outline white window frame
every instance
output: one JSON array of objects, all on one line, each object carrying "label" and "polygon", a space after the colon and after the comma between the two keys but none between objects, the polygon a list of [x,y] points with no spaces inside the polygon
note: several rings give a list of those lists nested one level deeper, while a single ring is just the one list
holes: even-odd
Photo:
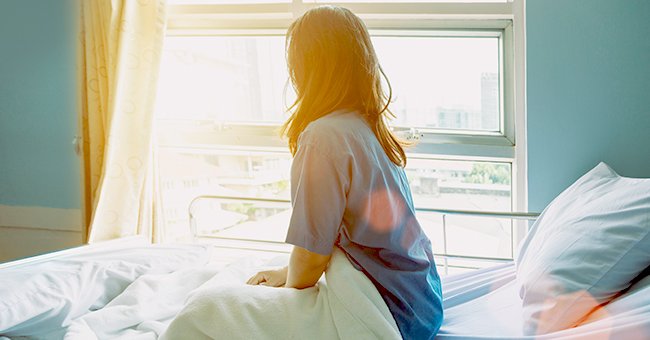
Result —
[{"label": "white window frame", "polygon": [[[372,33],[395,34],[405,30],[411,35],[416,31],[426,35],[439,36],[476,36],[487,35],[498,36],[503,54],[500,58],[500,132],[467,131],[442,129],[428,129],[425,133],[414,130],[407,132],[420,141],[408,154],[421,158],[508,162],[512,164],[512,211],[527,211],[526,99],[525,56],[525,0],[511,0],[507,2],[481,3],[462,2],[403,3],[395,2],[367,3],[346,3],[326,2],[350,9],[362,18]],[[272,35],[283,34],[293,20],[309,9],[324,4],[294,0],[285,3],[241,4],[188,4],[178,3],[170,5],[167,26],[167,36],[247,35]],[[286,143],[277,138],[277,126],[246,123],[223,124],[219,139],[221,149],[268,151],[272,152],[286,150]],[[527,223],[515,223],[513,240],[517,245],[527,231]],[[157,145],[178,145],[162,137]]]}]

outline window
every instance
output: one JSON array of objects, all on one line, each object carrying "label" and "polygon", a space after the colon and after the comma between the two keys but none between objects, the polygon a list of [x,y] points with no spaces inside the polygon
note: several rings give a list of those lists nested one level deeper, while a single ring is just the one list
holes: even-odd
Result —
[{"label": "window", "polygon": [[[408,150],[409,161],[406,169],[417,208],[481,211],[523,211],[526,205],[525,160],[523,141],[523,39],[520,33],[523,17],[521,3],[504,1],[375,1],[363,0],[344,4],[366,21],[381,63],[394,89],[392,110],[398,117],[390,123],[393,129],[405,138],[418,139],[418,145]],[[289,172],[291,158],[285,143],[279,137],[278,127],[287,117],[284,108],[292,99],[284,57],[284,33],[291,21],[303,11],[324,1],[287,1],[253,0],[242,2],[223,0],[178,0],[172,3],[162,60],[157,108],[156,155],[161,207],[167,236],[173,239],[189,238],[187,210],[197,195],[216,195],[289,199]],[[290,212],[288,205],[277,202],[220,201],[206,200],[194,203],[198,233],[238,247],[285,249],[282,244]],[[507,219],[483,219],[479,217],[452,217],[429,211],[420,213],[419,220],[431,238],[436,253],[458,255],[467,258],[511,258],[526,227]],[[486,263],[470,264],[457,259],[455,269],[480,267]]]}]

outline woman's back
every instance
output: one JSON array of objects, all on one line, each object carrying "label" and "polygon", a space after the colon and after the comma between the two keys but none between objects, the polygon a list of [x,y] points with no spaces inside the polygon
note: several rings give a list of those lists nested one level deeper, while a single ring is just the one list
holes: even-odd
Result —
[{"label": "woman's back", "polygon": [[355,266],[366,274],[376,286],[392,313],[404,338],[426,338],[434,336],[442,321],[442,304],[440,281],[434,262],[430,243],[416,219],[411,195],[404,169],[392,162],[363,117],[355,112],[342,110],[331,113],[312,122],[306,127],[300,136],[292,170],[292,200],[294,208],[287,238],[287,242],[324,255],[331,253],[333,245],[341,248]]}]

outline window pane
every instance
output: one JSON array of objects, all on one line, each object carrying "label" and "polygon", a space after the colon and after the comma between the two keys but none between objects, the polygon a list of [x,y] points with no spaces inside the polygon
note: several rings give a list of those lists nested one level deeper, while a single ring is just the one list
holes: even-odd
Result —
[{"label": "window pane", "polygon": [[[445,215],[445,225],[443,229],[443,219],[441,214],[422,212],[418,214],[418,219],[423,229],[430,239],[435,253],[440,254],[495,258],[509,258],[513,257],[512,236],[512,221],[508,219],[500,219],[488,217],[453,215]],[[478,268],[494,263],[487,262],[485,263],[474,263]]]},{"label": "window pane", "polygon": [[433,160],[412,157],[408,159],[406,170],[416,207],[426,208],[455,209],[479,211],[511,211],[511,168],[510,163],[500,163],[465,161]]},{"label": "window pane", "polygon": [[271,122],[278,123],[285,120],[283,98],[284,87],[288,77],[284,56],[284,36],[239,36],[235,37],[215,36],[207,37],[167,37],[162,57],[157,104],[157,114],[159,118],[193,119],[212,120],[223,122]]},{"label": "window pane", "polygon": [[[478,211],[511,211],[511,167],[509,163],[433,160],[429,159],[409,158],[406,170],[416,208],[448,209]],[[442,254],[498,258],[512,258],[512,220],[456,215],[448,215],[443,218],[442,214],[431,212],[418,212],[417,217],[423,229],[430,239],[435,253]],[[476,266],[481,267],[495,264],[491,262],[480,263],[473,261],[460,267]]]},{"label": "window pane", "polygon": [[[279,124],[287,118],[284,91],[288,78],[284,56],[284,36],[209,36],[205,37],[168,37],[163,52],[157,110],[160,118],[203,119],[225,122],[247,122]],[[397,116],[392,124],[405,127],[499,131],[499,39],[495,37],[449,37],[375,36],[373,40],[381,62],[394,90],[392,109]],[[287,100],[290,104],[292,96],[290,86]]]},{"label": "window pane", "polygon": [[[192,200],[201,195],[216,195],[246,197],[289,198],[290,185],[289,178],[291,158],[289,153],[268,153],[264,152],[209,150],[180,151],[172,148],[161,148],[158,154],[158,160],[160,172],[160,191],[167,238],[178,240],[185,240],[189,238],[189,207]],[[260,207],[244,203],[223,205],[213,200],[205,200],[197,206],[195,212],[202,233],[213,233],[228,229],[230,234],[240,229],[250,233],[252,223],[270,219],[288,209],[289,204],[281,208],[264,206]],[[271,234],[276,235],[272,239],[285,236],[286,229],[275,231],[271,229]],[[287,224],[276,221],[273,225],[283,227]],[[268,233],[256,234],[256,237],[268,237]],[[245,223],[244,227],[232,228]]]},{"label": "window pane", "polygon": [[474,38],[458,37],[374,37],[373,41],[381,64],[392,86],[394,100],[391,109],[397,116],[392,124],[405,127],[499,131],[499,39],[495,37]]},{"label": "window pane", "polygon": [[291,215],[291,205],[287,203],[261,202],[227,202],[216,200],[204,200],[195,205],[194,213],[198,236],[204,238],[214,237],[244,240],[284,242],[286,236]]}]

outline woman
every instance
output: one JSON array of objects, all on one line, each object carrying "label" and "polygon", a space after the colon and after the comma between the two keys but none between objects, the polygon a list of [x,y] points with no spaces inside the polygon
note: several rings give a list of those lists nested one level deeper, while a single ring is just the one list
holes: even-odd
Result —
[{"label": "woman", "polygon": [[432,255],[431,244],[416,219],[411,195],[404,169],[406,158],[402,142],[392,134],[386,123],[390,99],[382,91],[381,78],[383,74],[366,28],[361,20],[346,8],[327,6],[310,10],[292,24],[287,33],[287,60],[292,84],[297,95],[292,114],[283,129],[294,157],[291,173],[291,186],[293,209],[286,242],[294,245],[288,266],[278,270],[261,272],[251,278],[247,283],[301,289],[315,285],[325,270],[335,246],[340,248],[354,266],[370,279],[384,299],[405,339],[432,339],[439,329],[442,319],[441,286]]}]

